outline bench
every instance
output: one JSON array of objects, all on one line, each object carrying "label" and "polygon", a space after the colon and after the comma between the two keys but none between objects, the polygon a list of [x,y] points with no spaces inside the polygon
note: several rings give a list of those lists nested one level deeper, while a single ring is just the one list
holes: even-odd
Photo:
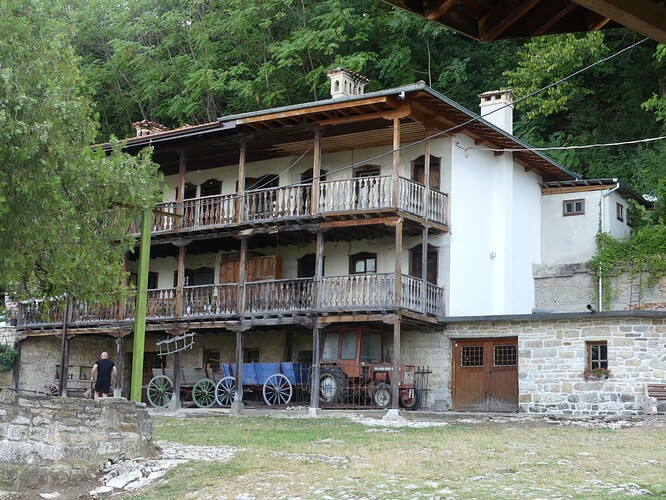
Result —
[{"label": "bench", "polygon": [[645,413],[649,415],[657,413],[657,401],[666,401],[666,383],[661,384],[657,383],[648,383],[646,387],[647,398],[646,403],[646,408]]}]

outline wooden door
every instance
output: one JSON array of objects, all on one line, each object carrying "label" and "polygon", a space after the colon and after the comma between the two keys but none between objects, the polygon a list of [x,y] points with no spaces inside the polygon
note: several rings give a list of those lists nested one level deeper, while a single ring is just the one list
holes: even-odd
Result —
[{"label": "wooden door", "polygon": [[454,410],[461,411],[483,411],[512,412],[517,410],[518,404],[518,383],[517,338],[502,338],[497,339],[453,340],[453,360],[452,397]]},{"label": "wooden door", "polygon": [[[429,187],[438,191],[440,187],[440,159],[431,155],[430,162]],[[425,175],[425,158],[423,155],[412,162],[412,180],[424,185]]]},{"label": "wooden door", "polygon": [[[240,263],[239,259],[234,261],[222,262],[220,265],[220,284],[238,283],[240,275]],[[247,259],[246,264],[246,282],[254,281],[254,264],[252,259]]]}]

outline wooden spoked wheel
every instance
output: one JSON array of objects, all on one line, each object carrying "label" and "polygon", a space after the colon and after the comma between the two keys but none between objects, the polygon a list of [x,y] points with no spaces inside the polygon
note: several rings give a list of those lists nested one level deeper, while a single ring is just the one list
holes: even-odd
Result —
[{"label": "wooden spoked wheel", "polygon": [[210,379],[200,379],[194,386],[192,392],[192,398],[197,407],[204,408],[212,407],[216,400],[216,385],[214,381]]},{"label": "wooden spoked wheel", "polygon": [[49,397],[59,396],[59,390],[58,385],[52,382],[48,382],[43,384],[39,386],[36,392],[37,396],[51,396]]},{"label": "wooden spoked wheel", "polygon": [[216,386],[215,395],[216,403],[220,406],[229,406],[235,400],[236,388],[236,381],[234,377],[228,376],[222,379],[218,382]]},{"label": "wooden spoked wheel", "polygon": [[292,385],[288,378],[284,375],[279,373],[270,376],[263,385],[263,397],[267,405],[288,404],[291,399],[293,390],[292,389]]},{"label": "wooden spoked wheel", "polygon": [[173,398],[173,384],[167,376],[163,375],[159,375],[152,378],[147,387],[147,397],[151,405],[155,407],[167,407]]}]

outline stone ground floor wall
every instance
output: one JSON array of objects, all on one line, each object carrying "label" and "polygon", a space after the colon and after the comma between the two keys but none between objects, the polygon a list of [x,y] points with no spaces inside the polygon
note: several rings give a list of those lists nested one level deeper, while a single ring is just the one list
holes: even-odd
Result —
[{"label": "stone ground floor wall", "polygon": [[[666,320],[647,317],[612,317],[599,314],[583,318],[541,320],[477,322],[448,324],[445,334],[450,339],[493,337],[518,337],[519,408],[520,412],[572,415],[621,415],[626,416],[644,413],[647,401],[646,390],[647,383],[666,383]],[[586,343],[592,341],[606,341],[608,348],[608,366],[611,372],[610,378],[602,381],[583,381],[583,372],[587,363]],[[660,412],[666,411],[666,404],[660,401],[658,408]]]},{"label": "stone ground floor wall", "polygon": [[[651,383],[666,383],[666,316],[647,315],[637,312],[635,316],[595,314],[554,315],[550,318],[531,319],[528,315],[516,320],[465,321],[460,318],[432,331],[420,331],[404,328],[401,334],[401,363],[429,367],[428,392],[421,405],[428,409],[444,410],[452,408],[451,380],[452,376],[452,342],[457,339],[516,337],[518,344],[518,381],[519,401],[517,410],[522,412],[579,415],[628,415],[644,413],[646,401],[646,384]],[[259,362],[288,361],[311,355],[312,335],[307,329],[248,331],[244,335],[244,347],[259,349]],[[30,337],[22,341],[19,389],[34,390],[46,380],[52,380],[60,354],[60,338],[54,337]],[[219,349],[221,362],[235,362],[235,334],[222,332],[197,334],[193,348],[182,353],[182,367],[199,368],[204,376],[205,352]],[[107,350],[116,363],[117,340],[109,337],[81,335],[73,338],[70,344],[70,365],[91,366],[103,350]],[[582,374],[587,362],[586,341],[606,341],[608,346],[608,363],[612,374],[609,379],[597,382],[584,382]],[[125,394],[129,389],[132,342],[130,337],[125,340],[124,360]],[[156,343],[165,336],[150,333],[146,341],[146,353],[156,354]],[[167,367],[173,365],[173,356],[166,356]],[[660,402],[659,412],[666,412],[666,402]]]}]

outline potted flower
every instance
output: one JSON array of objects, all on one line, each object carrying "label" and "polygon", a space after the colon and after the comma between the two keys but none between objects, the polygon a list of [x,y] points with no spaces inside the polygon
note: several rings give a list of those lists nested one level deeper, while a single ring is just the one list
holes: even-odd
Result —
[{"label": "potted flower", "polygon": [[584,381],[594,381],[601,380],[609,378],[611,374],[610,370],[607,368],[586,368],[583,373],[583,377]]}]

